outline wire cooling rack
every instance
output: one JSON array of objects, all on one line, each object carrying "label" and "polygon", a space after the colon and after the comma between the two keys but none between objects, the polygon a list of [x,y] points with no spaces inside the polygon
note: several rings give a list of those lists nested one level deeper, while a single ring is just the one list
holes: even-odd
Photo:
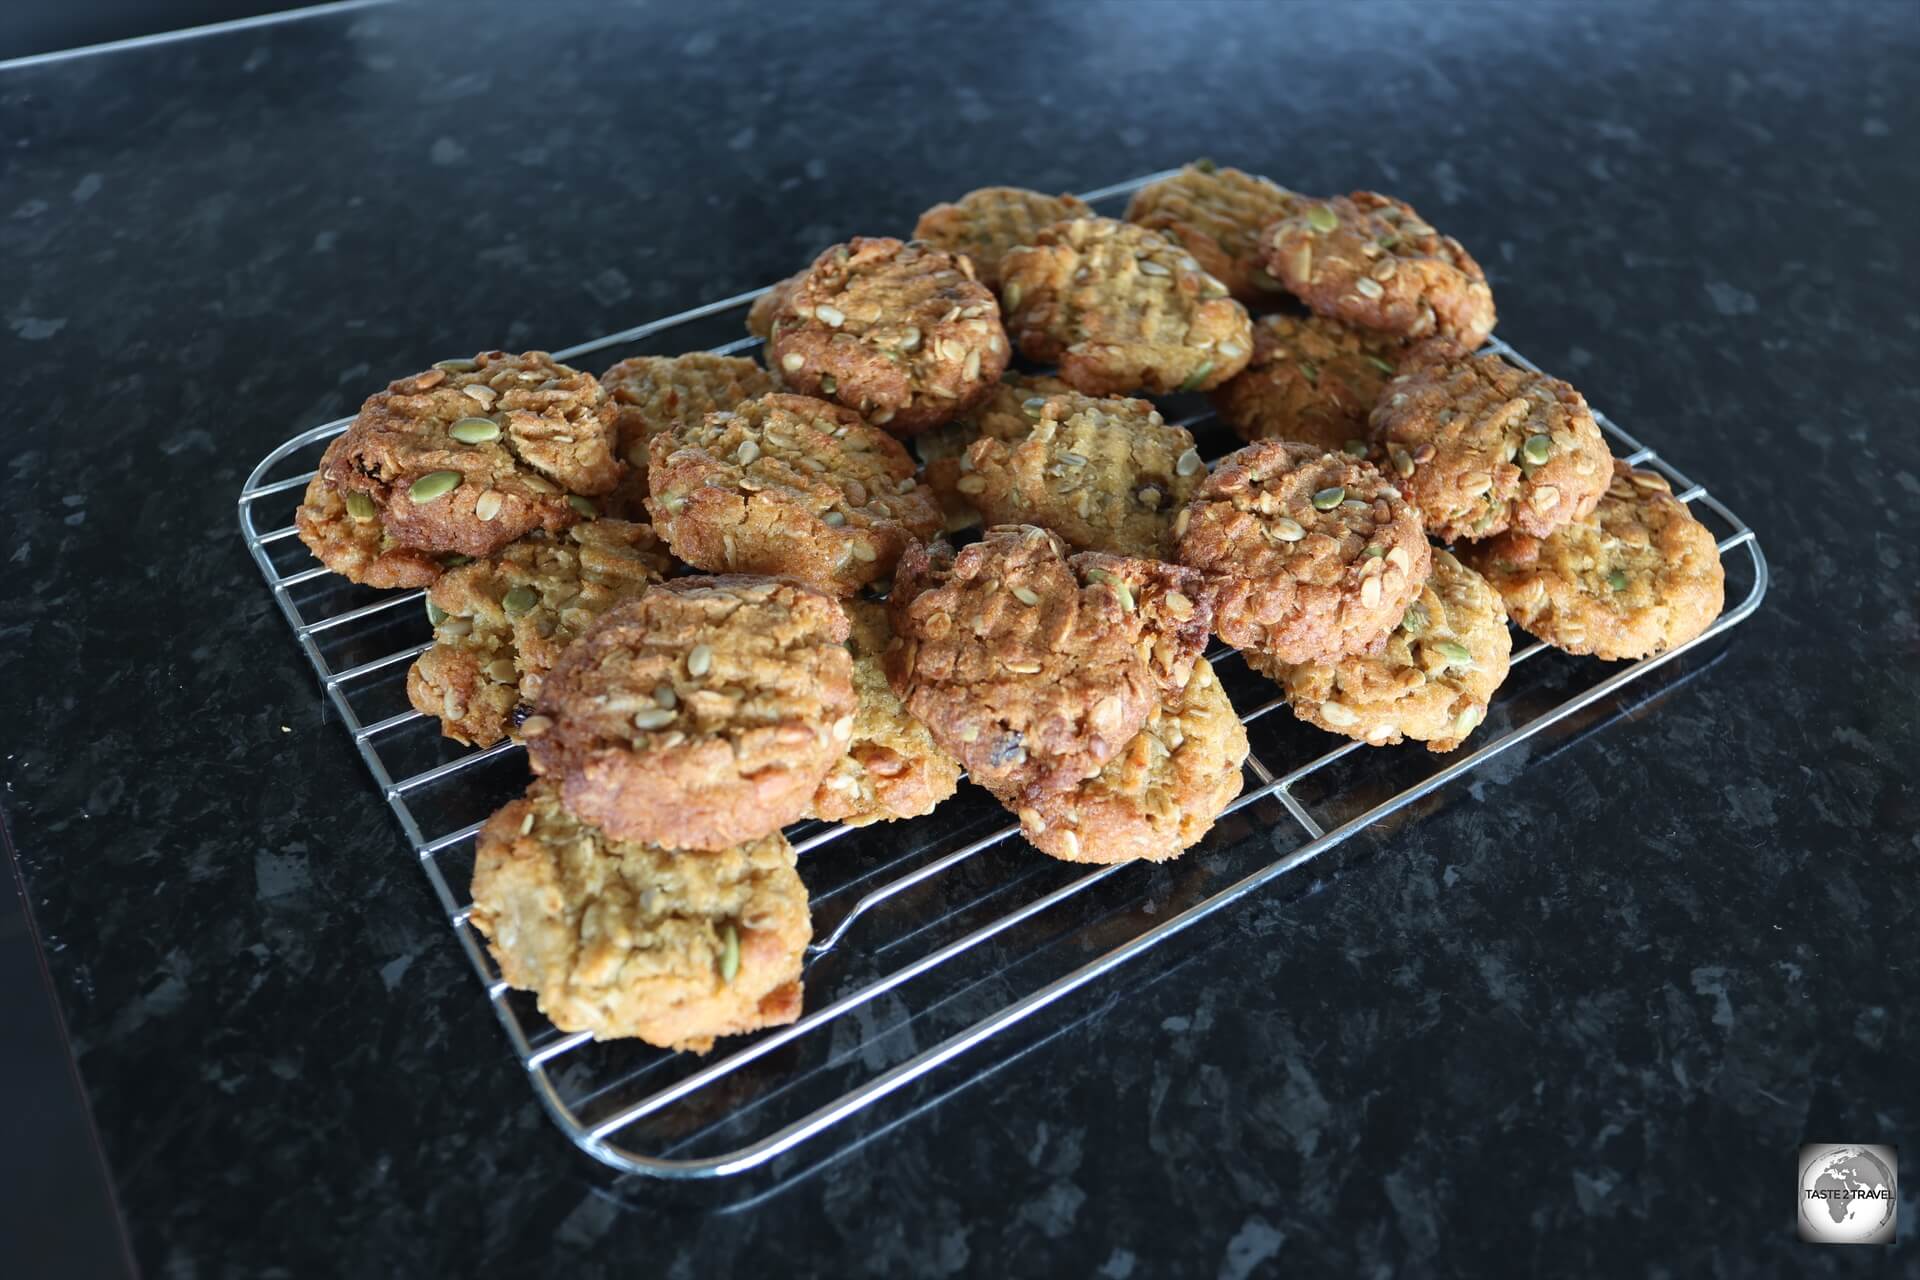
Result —
[{"label": "wire cooling rack", "polygon": [[[1460,777],[1734,627],[1757,609],[1768,587],[1768,568],[1753,531],[1719,500],[1597,412],[1617,455],[1662,474],[1715,534],[1728,572],[1729,609],[1698,639],[1631,665],[1568,657],[1517,632],[1511,674],[1467,747],[1440,757],[1415,744],[1375,749],[1331,738],[1282,714],[1278,690],[1222,648],[1210,656],[1252,739],[1243,792],[1206,841],[1172,864],[1087,867],[1048,860],[1026,847],[1004,809],[970,786],[927,818],[855,829],[807,822],[789,830],[809,889],[816,934],[806,966],[806,1013],[793,1025],[724,1040],[705,1059],[557,1031],[526,995],[508,988],[467,917],[474,837],[486,815],[524,789],[527,773],[518,744],[471,751],[450,742],[407,704],[404,673],[432,639],[420,591],[381,592],[349,584],[315,564],[295,536],[291,518],[322,449],[350,420],[318,425],[275,448],[250,474],[237,508],[247,547],[402,829],[546,1111],[577,1146],[616,1169],[666,1178],[715,1178],[756,1168],[897,1094],[896,1108],[936,1084],[943,1067],[1176,935]],[[632,353],[752,349],[740,320],[759,289],[553,353],[561,361],[597,355],[596,370]],[[1237,446],[1196,396],[1166,400],[1167,419],[1189,426],[1209,459]],[[1086,194],[1104,212],[1162,173]],[[1536,368],[1496,337],[1488,347],[1525,368]]]}]

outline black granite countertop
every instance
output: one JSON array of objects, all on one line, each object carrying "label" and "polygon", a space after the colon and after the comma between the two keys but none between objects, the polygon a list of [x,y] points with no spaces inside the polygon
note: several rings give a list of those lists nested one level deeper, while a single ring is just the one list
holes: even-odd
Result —
[{"label": "black granite countertop", "polygon": [[[956,6],[915,22],[898,6],[758,6],[714,0],[691,6],[386,8],[0,73],[0,380],[8,417],[0,508],[0,693],[4,813],[137,1257],[152,1276],[791,1274],[1251,1275],[1271,1271],[1834,1274],[1859,1256],[1796,1242],[1790,1172],[1802,1140],[1920,1143],[1916,948],[1920,498],[1919,7],[1897,4],[1139,5]],[[773,280],[809,249],[853,231],[902,228],[931,201],[989,182],[1081,189],[1210,154],[1312,191],[1371,186],[1401,194],[1474,248],[1493,275],[1504,335],[1711,487],[1756,526],[1776,570],[1771,596],[1716,656],[1554,748],[1520,750],[1321,873],[1242,903],[1082,1004],[991,1077],[859,1145],[822,1143],[780,1180],[705,1195],[612,1176],[567,1146],[537,1107],[432,899],[235,535],[232,502],[254,460],[292,432],[351,411],[369,389],[450,352],[563,344]],[[1915,1270],[1913,1195],[1896,1261]]]}]

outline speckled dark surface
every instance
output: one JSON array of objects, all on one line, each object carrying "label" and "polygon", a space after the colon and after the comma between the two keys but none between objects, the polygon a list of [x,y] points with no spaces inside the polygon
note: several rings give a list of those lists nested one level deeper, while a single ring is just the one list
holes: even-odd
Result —
[{"label": "speckled dark surface", "polygon": [[[1247,1276],[1268,1271],[1833,1274],[1861,1259],[1793,1239],[1792,1156],[1802,1140],[1893,1141],[1919,1151],[1916,730],[1920,223],[1920,9],[1895,4],[1422,6],[1049,8],[1012,37],[994,33],[995,5],[961,6],[922,30],[720,2],[677,9],[581,7],[552,22],[395,9],[0,74],[0,380],[8,409],[0,609],[1,799],[139,1259],[153,1276],[795,1273]],[[1375,186],[1403,195],[1474,248],[1493,274],[1504,334],[1719,492],[1758,528],[1776,568],[1772,595],[1719,659],[1594,733],[1511,757],[1394,832],[1361,839],[1322,877],[1249,901],[1048,1025],[1063,1030],[975,1086],[828,1162],[716,1197],[612,1178],[565,1145],[536,1106],[435,906],[234,533],[232,500],[255,459],[293,431],[351,410],[370,387],[452,351],[562,344],[772,280],[806,250],[851,231],[904,228],[923,205],[987,181],[1078,190],[1209,153],[1309,190]],[[1912,1193],[1895,1263],[1914,1271]]]}]

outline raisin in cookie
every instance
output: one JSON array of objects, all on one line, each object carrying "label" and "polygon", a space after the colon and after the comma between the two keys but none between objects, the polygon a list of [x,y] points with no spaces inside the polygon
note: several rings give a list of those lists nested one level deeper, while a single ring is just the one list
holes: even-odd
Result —
[{"label": "raisin in cookie", "polygon": [[850,623],[849,648],[853,658],[853,683],[858,702],[849,750],[832,768],[814,796],[813,816],[854,826],[925,815],[956,791],[960,775],[959,762],[937,745],[924,725],[909,715],[885,677],[883,659],[894,638],[884,604],[856,599],[845,604]]},{"label": "raisin in cookie", "polygon": [[1015,809],[1025,838],[1044,853],[1066,861],[1094,863],[1171,860],[1198,842],[1243,789],[1242,765],[1248,752],[1247,733],[1210,666],[1203,660],[1195,665],[1190,682],[1179,695],[1155,711],[1126,747],[1094,776],[1068,790],[1029,797]]},{"label": "raisin in cookie", "polygon": [[969,448],[954,487],[981,512],[988,525],[1029,523],[1054,531],[1075,548],[1154,558],[1167,554],[1172,520],[1198,487],[1206,469],[1188,430],[1168,425],[1149,401],[1116,397],[1102,399],[1072,393],[1045,398],[1025,437],[1011,442],[984,436]]},{"label": "raisin in cookie", "polygon": [[832,598],[795,583],[763,577],[687,577],[661,584],[601,615],[561,657],[544,680],[536,713],[521,725],[534,772],[557,780],[566,807],[618,838],[647,841],[673,848],[714,849],[767,834],[803,816],[827,771],[846,752],[855,712],[846,616]]},{"label": "raisin in cookie", "polygon": [[428,611],[434,622],[435,643],[413,663],[407,678],[409,702],[424,715],[439,718],[446,737],[478,747],[490,746],[514,732],[516,712],[524,713],[538,696],[543,679],[563,650],[600,614],[667,575],[672,563],[652,529],[647,524],[608,519],[584,521],[554,536],[537,531],[485,559],[448,571],[428,592]]},{"label": "raisin in cookie", "polygon": [[1029,360],[1059,364],[1059,376],[1080,391],[1094,395],[1210,390],[1241,370],[1251,354],[1251,325],[1245,308],[1185,250],[1157,232],[1108,218],[1081,218],[1042,229],[1032,245],[1012,249],[1002,260],[1002,289],[1009,333]]},{"label": "raisin in cookie", "polygon": [[1349,655],[1331,663],[1284,664],[1250,649],[1245,655],[1249,666],[1280,683],[1297,718],[1324,729],[1375,745],[1393,744],[1408,738],[1426,742],[1433,752],[1453,751],[1485,717],[1489,700],[1508,672],[1511,644],[1504,604],[1485,579],[1444,551],[1435,551],[1431,575],[1378,655]]},{"label": "raisin in cookie", "polygon": [[1378,470],[1364,461],[1291,442],[1268,441],[1246,447],[1223,459],[1175,524],[1179,561],[1204,572],[1215,587],[1215,629],[1223,640],[1237,647],[1258,649],[1283,662],[1328,661],[1376,647],[1396,624],[1430,572],[1430,550],[1416,514]]},{"label": "raisin in cookie", "polygon": [[659,1047],[705,1053],[716,1038],[794,1021],[802,1007],[802,967],[811,932],[806,891],[795,869],[795,851],[778,833],[712,852],[674,852],[643,842],[619,840],[569,814],[550,780],[537,780],[524,796],[494,813],[478,834],[470,922],[480,931],[509,985],[535,993],[541,1011],[563,1032],[587,1032],[599,1040],[632,1036]]},{"label": "raisin in cookie", "polygon": [[485,556],[536,528],[556,533],[582,516],[570,498],[610,493],[627,470],[614,455],[614,409],[604,390],[593,376],[556,363],[544,353],[484,352],[469,360],[450,360],[413,377],[398,380],[365,402],[325,471],[328,482],[344,494],[360,493],[373,502],[387,533],[397,542],[431,552]]},{"label": "raisin in cookie", "polygon": [[770,342],[771,364],[791,389],[838,402],[899,435],[912,435],[953,419],[987,397],[1006,366],[1010,353],[995,296],[974,278],[970,261],[917,242],[861,237],[823,252],[778,311]]},{"label": "raisin in cookie", "polygon": [[1494,301],[1481,267],[1455,239],[1439,234],[1407,204],[1373,192],[1358,191],[1347,197],[1311,202],[1267,229],[1267,270],[1316,312],[1369,331],[1403,340],[1439,336],[1455,339],[1471,350],[1482,344],[1495,325]]},{"label": "raisin in cookie", "polygon": [[[1207,624],[1205,592],[1198,578],[1169,565],[1144,566],[1115,557],[1069,557],[1064,542],[1039,528],[1013,526],[990,529],[982,541],[961,549],[915,544],[903,558],[888,604],[899,641],[887,654],[887,675],[906,706],[979,782],[1005,796],[1064,789],[1098,772],[1138,731],[1165,694],[1164,682],[1183,680],[1204,645]],[[1155,641],[1169,642],[1156,666]],[[1163,598],[1171,591],[1181,595],[1177,607]]]},{"label": "raisin in cookie", "polygon": [[1218,416],[1246,442],[1274,439],[1300,441],[1330,452],[1341,451],[1365,457],[1370,439],[1369,415],[1404,353],[1400,345],[1318,316],[1267,315],[1255,324],[1253,355],[1246,369],[1209,395]]},{"label": "raisin in cookie", "polygon": [[1000,261],[1007,251],[1031,243],[1040,229],[1060,221],[1094,215],[1091,207],[1073,195],[1052,196],[1016,187],[989,187],[971,191],[955,202],[938,204],[921,214],[913,232],[914,238],[951,253],[968,255],[981,282],[990,288],[998,288]]},{"label": "raisin in cookie", "polygon": [[1606,489],[1610,473],[1610,453],[1583,396],[1564,381],[1515,366],[1494,354],[1474,356],[1452,343],[1437,341],[1416,347],[1371,414],[1372,428],[1386,451],[1388,463],[1433,536],[1447,542],[1490,537],[1511,527],[1538,536],[1590,514]]},{"label": "raisin in cookie", "polygon": [[1653,471],[1636,471],[1616,459],[1610,485],[1592,515],[1560,527],[1543,538],[1517,530],[1469,548],[1466,555],[1502,595],[1515,622],[1535,636],[1567,652],[1625,661],[1661,653],[1698,636],[1719,616],[1724,604],[1724,571],[1714,537],[1671,492],[1666,478]]},{"label": "raisin in cookie", "polygon": [[629,479],[644,486],[649,461],[648,444],[653,437],[677,427],[699,423],[710,412],[733,409],[743,401],[775,391],[774,381],[754,360],[697,352],[676,356],[642,356],[624,360],[609,368],[600,380],[614,403],[618,453],[638,475]]},{"label": "raisin in cookie", "polygon": [[863,422],[853,411],[810,397],[772,393],[653,437],[647,508],[677,557],[709,571],[784,574],[843,596],[890,575],[906,543],[938,533],[943,521],[934,495],[916,479],[913,461],[900,442]]},{"label": "raisin in cookie", "polygon": [[1136,191],[1126,209],[1125,220],[1167,235],[1185,247],[1206,271],[1221,280],[1235,297],[1249,304],[1268,300],[1285,288],[1266,271],[1262,232],[1267,226],[1295,212],[1303,198],[1262,178],[1231,168],[1220,168],[1207,160],[1185,166],[1178,174]]},{"label": "raisin in cookie", "polygon": [[1066,383],[1048,376],[1008,372],[981,403],[963,416],[913,438],[912,445],[922,464],[922,478],[939,498],[948,532],[969,528],[981,522],[980,514],[958,488],[963,472],[965,454],[975,441],[985,437],[1009,442],[1024,438],[1038,418],[1039,408],[1047,396],[1071,392]]},{"label": "raisin in cookie", "polygon": [[360,584],[383,589],[415,588],[429,585],[439,577],[444,567],[440,557],[396,542],[389,534],[373,499],[360,491],[341,492],[327,477],[341,455],[343,438],[337,437],[328,447],[296,513],[295,525],[299,538],[327,569]]}]

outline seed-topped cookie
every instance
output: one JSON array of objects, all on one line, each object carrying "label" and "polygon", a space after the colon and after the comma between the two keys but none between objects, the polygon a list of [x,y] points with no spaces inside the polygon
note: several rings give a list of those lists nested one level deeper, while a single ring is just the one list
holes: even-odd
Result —
[{"label": "seed-topped cookie", "polygon": [[1609,484],[1610,453],[1583,396],[1564,381],[1518,367],[1493,354],[1473,356],[1455,344],[1435,340],[1414,349],[1371,413],[1372,428],[1387,454],[1388,465],[1433,536],[1445,542],[1490,537],[1512,527],[1538,536],[1591,513]]},{"label": "seed-topped cookie", "polygon": [[1056,224],[1039,232],[1032,244],[1009,251],[1002,260],[1002,291],[1009,333],[1027,359],[1059,365],[1059,376],[1078,390],[1093,395],[1209,390],[1243,369],[1251,351],[1251,324],[1245,309],[1187,251],[1156,231],[1108,218],[1082,218]]},{"label": "seed-topped cookie", "polygon": [[848,644],[853,660],[853,683],[858,703],[848,753],[834,764],[814,796],[813,816],[857,826],[924,815],[955,792],[961,772],[958,761],[936,744],[926,727],[909,715],[884,676],[883,659],[894,638],[884,604],[856,599],[845,603],[851,627]]},{"label": "seed-topped cookie", "polygon": [[1495,324],[1494,301],[1481,267],[1456,239],[1439,234],[1410,205],[1375,192],[1357,191],[1348,196],[1308,202],[1266,232],[1267,270],[1318,313],[1396,339],[1452,338],[1471,350],[1483,343]]},{"label": "seed-topped cookie", "polygon": [[941,502],[948,532],[968,528],[981,523],[980,514],[958,488],[966,452],[977,439],[990,438],[1009,442],[1024,438],[1038,418],[1039,408],[1047,396],[1070,392],[1071,388],[1055,377],[1008,372],[981,403],[955,420],[912,438],[912,447],[922,463],[922,477]]},{"label": "seed-topped cookie", "polygon": [[1266,227],[1296,211],[1303,198],[1267,180],[1203,160],[1188,165],[1173,176],[1138,190],[1129,201],[1124,220],[1166,234],[1186,248],[1205,270],[1223,282],[1235,297],[1249,304],[1269,300],[1285,288],[1265,270],[1265,246],[1260,235]]},{"label": "seed-topped cookie", "polygon": [[1613,660],[1631,660],[1663,652],[1698,636],[1719,616],[1724,604],[1724,571],[1714,537],[1671,492],[1665,477],[1654,471],[1638,471],[1615,459],[1610,485],[1591,515],[1559,527],[1543,538],[1516,530],[1468,548],[1465,554],[1501,594],[1515,623],[1558,649]]},{"label": "seed-topped cookie", "polygon": [[[751,334],[764,340],[770,339],[776,322],[782,309],[787,306],[792,294],[807,273],[803,270],[774,284],[752,302],[747,315],[746,326]],[[770,360],[769,367],[776,368]]]},{"label": "seed-topped cookie", "polygon": [[763,577],[685,577],[661,584],[607,612],[581,635],[547,674],[534,715],[521,726],[535,773],[557,780],[568,809],[619,838],[648,841],[672,848],[713,849],[766,834],[804,815],[826,771],[846,752],[855,719],[847,618],[832,598],[796,583]]},{"label": "seed-topped cookie", "polygon": [[961,462],[954,488],[980,511],[988,525],[1029,523],[1055,531],[1074,548],[1153,558],[1168,554],[1172,520],[1204,479],[1206,469],[1189,431],[1168,424],[1149,401],[1117,397],[1097,398],[1069,392],[1044,398],[1026,435],[1012,442],[985,436],[973,444]]},{"label": "seed-topped cookie", "polygon": [[1504,605],[1486,580],[1445,551],[1436,550],[1430,576],[1379,654],[1348,655],[1330,663],[1284,664],[1251,649],[1244,653],[1249,666],[1280,683],[1297,718],[1320,727],[1374,745],[1393,744],[1408,738],[1426,742],[1432,752],[1452,751],[1484,720],[1490,698],[1508,673],[1511,644]]},{"label": "seed-topped cookie", "polygon": [[994,294],[975,279],[970,261],[925,244],[886,238],[860,237],[822,252],[776,314],[770,342],[771,364],[792,390],[838,402],[898,435],[911,435],[950,420],[980,402],[996,384],[1011,355]]},{"label": "seed-topped cookie", "polygon": [[636,1037],[659,1047],[706,1053],[716,1037],[792,1022],[802,1009],[801,969],[811,932],[806,891],[795,869],[794,850],[778,833],[712,852],[676,852],[643,842],[618,840],[567,812],[551,780],[536,780],[525,795],[491,816],[477,838],[471,922],[482,934],[509,985],[535,993],[541,1010],[561,1032],[589,1032],[597,1039]]},{"label": "seed-topped cookie", "polygon": [[1229,645],[1262,650],[1281,662],[1328,661],[1375,648],[1396,624],[1430,572],[1430,550],[1416,514],[1378,469],[1363,461],[1290,442],[1268,441],[1246,447],[1223,459],[1175,524],[1179,561],[1203,572],[1216,590],[1214,629]]},{"label": "seed-topped cookie", "polygon": [[538,531],[479,561],[448,571],[428,592],[428,612],[434,623],[435,643],[413,663],[407,678],[409,702],[422,714],[440,719],[445,736],[477,747],[489,746],[514,733],[515,715],[530,711],[545,676],[564,649],[597,617],[618,602],[636,596],[671,571],[671,559],[650,526],[616,519],[586,520],[552,536]]},{"label": "seed-topped cookie", "polygon": [[1241,768],[1248,752],[1247,733],[1209,664],[1199,660],[1185,689],[1151,714],[1143,727],[1099,773],[1067,790],[1027,796],[1016,807],[1024,837],[1042,852],[1066,861],[1098,863],[1171,860],[1198,842],[1243,788]]},{"label": "seed-topped cookie", "polygon": [[909,540],[934,536],[943,524],[935,497],[916,477],[913,461],[899,441],[866,424],[851,410],[809,397],[775,393],[654,436],[647,508],[677,557],[709,571],[784,574],[842,595],[889,576]]},{"label": "seed-topped cookie", "polygon": [[1183,684],[1205,642],[1210,611],[1201,579],[1176,567],[1090,554],[1069,559],[1065,542],[1037,527],[1008,526],[989,530],[981,541],[961,549],[917,544],[904,556],[888,603],[899,642],[887,654],[887,675],[906,706],[967,769],[974,780],[1004,796],[1063,789],[1097,772],[1136,733],[1169,689]]},{"label": "seed-topped cookie", "polygon": [[648,445],[652,437],[675,428],[701,422],[708,413],[733,409],[743,401],[775,391],[777,386],[767,372],[752,360],[697,352],[674,356],[642,356],[623,360],[608,369],[600,380],[614,403],[619,455],[638,473],[642,486],[649,463]]},{"label": "seed-topped cookie", "polygon": [[1370,437],[1369,415],[1405,352],[1398,342],[1375,337],[1323,317],[1276,314],[1262,317],[1255,325],[1253,355],[1245,370],[1209,395],[1217,414],[1244,440],[1283,439],[1311,444],[1325,451],[1367,456]]},{"label": "seed-topped cookie", "polygon": [[1015,187],[991,187],[973,190],[954,202],[935,205],[920,215],[914,230],[914,238],[954,254],[967,254],[980,281],[991,289],[998,287],[1000,259],[1013,247],[1031,243],[1039,230],[1061,220],[1093,216],[1093,209],[1075,196],[1064,194],[1055,196]]},{"label": "seed-topped cookie", "polygon": [[362,491],[341,492],[327,477],[342,456],[343,438],[337,437],[328,447],[295,515],[295,525],[299,538],[327,569],[360,584],[383,589],[417,588],[432,584],[445,567],[441,556],[398,543],[387,530],[375,501]]},{"label": "seed-topped cookie", "polygon": [[580,499],[613,491],[627,470],[614,454],[614,408],[593,376],[557,363],[541,351],[512,356],[498,351],[442,363],[420,374],[398,380],[368,400],[341,439],[323,474],[342,495],[360,494],[373,503],[386,532],[396,542],[430,552],[485,556],[537,527],[554,533],[581,518]]}]

